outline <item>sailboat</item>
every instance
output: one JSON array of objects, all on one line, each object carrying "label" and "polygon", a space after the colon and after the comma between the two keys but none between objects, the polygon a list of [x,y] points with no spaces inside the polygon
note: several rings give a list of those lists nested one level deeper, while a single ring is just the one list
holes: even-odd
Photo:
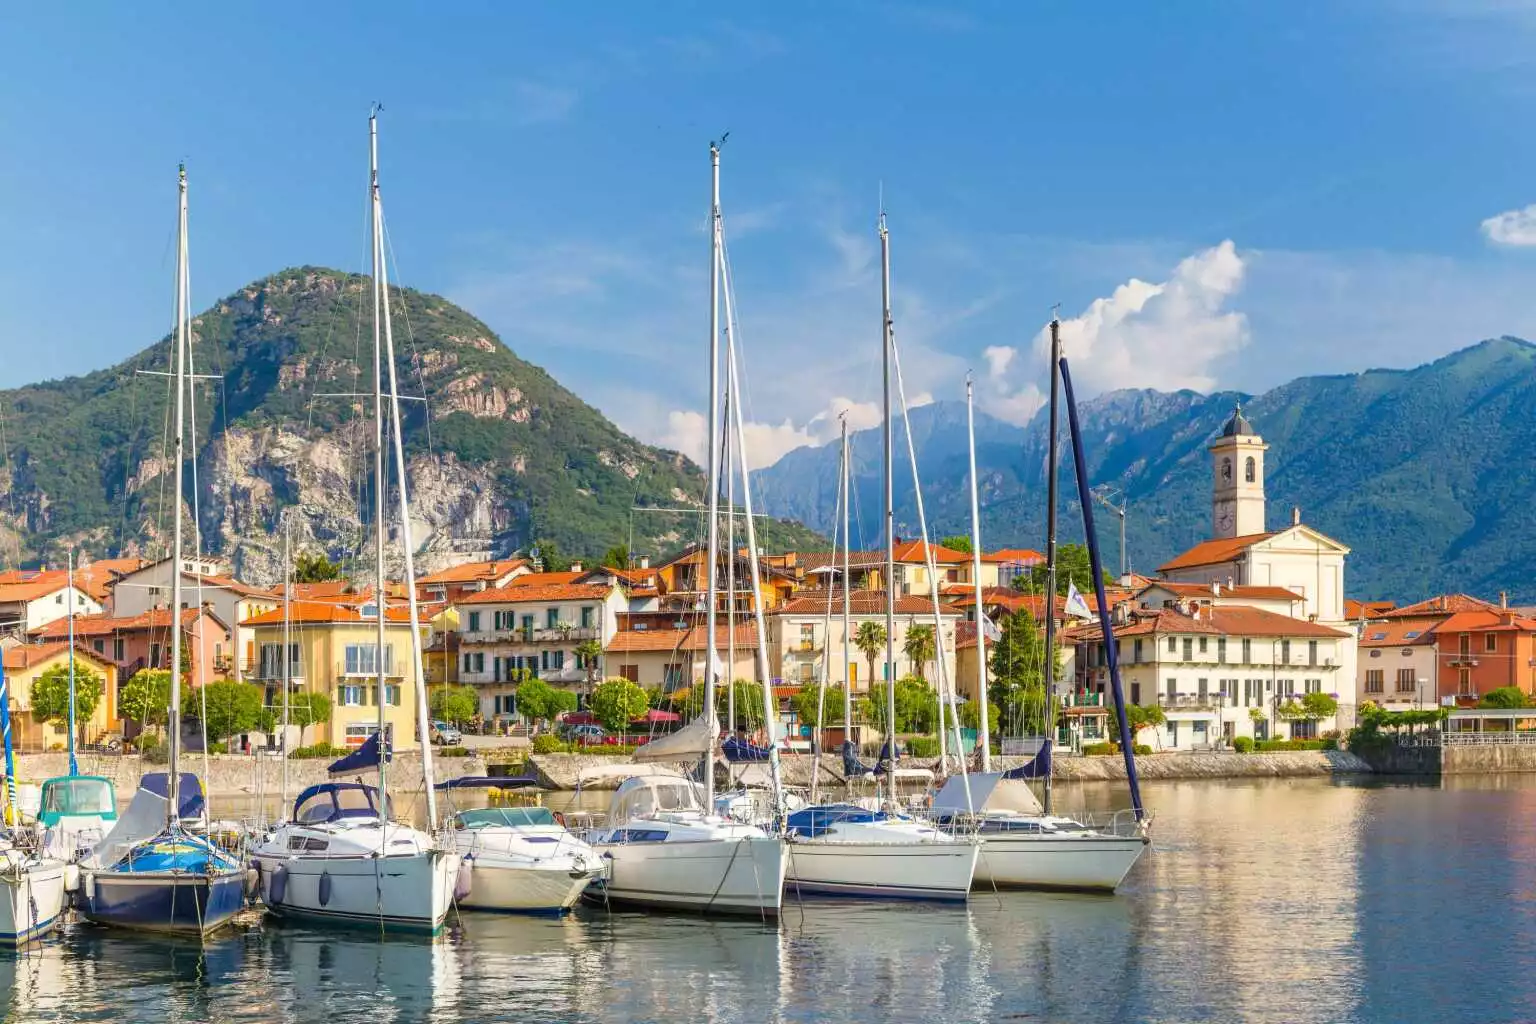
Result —
[{"label": "sailboat", "polygon": [[[702,714],[679,731],[639,748],[635,761],[654,763],[702,759],[702,784],[670,773],[640,774],[625,780],[613,796],[605,826],[590,836],[590,843],[609,863],[609,875],[594,887],[607,900],[651,907],[776,918],[781,906],[786,864],[784,843],[760,827],[721,816],[715,808],[714,768],[720,730],[715,711],[716,683],[721,666],[716,651],[716,615],[718,602],[721,384],[719,366],[722,241],[719,190],[719,144],[712,143],[709,388],[708,437],[709,456],[705,694]],[[766,653],[759,643],[758,666],[763,685],[768,762],[775,803],[782,803],[778,756],[773,740],[773,712]],[[744,501],[749,552],[757,551],[750,491]],[[761,594],[758,560],[749,556],[754,594]],[[740,401],[732,404],[736,441],[741,445]],[[764,636],[761,600],[755,602],[759,640]],[[725,292],[727,325],[731,318],[729,287]],[[734,375],[734,345],[727,346]]]},{"label": "sailboat", "polygon": [[[81,862],[80,897],[83,915],[94,922],[143,930],[205,934],[225,924],[243,905],[244,873],[239,859],[184,827],[180,813],[180,700],[181,628],[173,623],[170,656],[172,668],[168,720],[169,760],[167,793],[163,795],[140,788],[128,808],[99,845]],[[174,564],[180,564],[183,552],[183,479],[185,399],[190,384],[186,367],[190,348],[190,306],[188,292],[187,183],[184,165],[178,170],[179,206],[177,277],[177,323],[174,335],[176,392],[173,455],[170,472],[175,482],[173,541]],[[182,573],[172,572],[171,609],[182,607]]]},{"label": "sailboat", "polygon": [[36,837],[9,829],[17,821],[15,771],[8,686],[0,664],[0,730],[3,734],[5,766],[5,790],[0,806],[7,829],[0,837],[0,947],[22,945],[45,934],[56,926],[63,910],[66,866],[63,861],[40,855],[26,840]]},{"label": "sailboat", "polygon": [[[936,820],[956,830],[975,831],[983,841],[975,878],[976,884],[996,887],[1114,891],[1148,847],[1147,821],[1141,809],[1132,748],[1127,740],[1126,759],[1133,790],[1134,818],[1114,817],[1107,828],[1095,828],[1077,819],[1051,813],[1051,727],[1048,721],[1045,742],[1035,759],[1011,771],[993,772],[990,757],[985,646],[988,637],[980,573],[981,535],[972,388],[967,381],[967,394],[978,676],[980,772],[970,774],[964,792],[953,778],[933,797],[932,812]],[[1065,374],[1065,362],[1060,353],[1059,321],[1051,322],[1052,368],[1048,435],[1047,595],[1055,594],[1058,431],[1058,363]],[[1044,677],[1048,708],[1053,706],[1054,609],[1048,597]],[[1091,508],[1084,509],[1103,622],[1109,620],[1103,601],[1102,575],[1091,520]],[[1043,780],[1045,805],[1037,799],[1027,783],[1034,778]],[[1069,396],[1075,454],[1080,443]],[[1080,486],[1086,488],[1086,475],[1078,453]]]},{"label": "sailboat", "polygon": [[[375,600],[378,721],[376,731],[357,749],[329,766],[331,780],[309,786],[297,796],[290,819],[275,829],[253,854],[267,910],[280,916],[330,923],[436,934],[443,925],[452,902],[461,861],[458,851],[440,846],[432,834],[393,820],[386,779],[392,754],[387,718],[386,652],[387,588],[385,569],[387,472],[384,422],[387,396],[396,476],[415,683],[415,714],[422,760],[428,826],[437,822],[416,591],[384,242],[382,206],[378,182],[377,111],[369,117],[375,367]],[[357,781],[341,781],[378,772],[377,787]]]},{"label": "sailboat", "polygon": [[[962,901],[967,899],[978,857],[978,844],[902,814],[895,807],[895,757],[891,757],[888,806],[880,810],[849,804],[809,806],[788,816],[790,863],[786,884],[795,892],[830,895]],[[887,665],[894,666],[894,571],[892,428],[890,381],[893,347],[890,290],[889,236],[883,212],[879,222],[882,262],[883,425],[885,448],[885,512]],[[887,671],[889,741],[894,738],[894,671]],[[845,617],[844,644],[848,640]]]}]

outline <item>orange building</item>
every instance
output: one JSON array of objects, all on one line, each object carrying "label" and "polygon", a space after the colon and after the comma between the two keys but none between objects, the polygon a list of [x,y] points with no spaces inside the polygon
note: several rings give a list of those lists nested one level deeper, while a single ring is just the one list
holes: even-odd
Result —
[{"label": "orange building", "polygon": [[1452,697],[1459,706],[1471,706],[1490,691],[1503,687],[1517,687],[1528,695],[1536,694],[1536,619],[1527,618],[1508,608],[1490,607],[1455,612],[1433,627],[1432,634],[1436,648],[1438,691],[1442,704]]}]

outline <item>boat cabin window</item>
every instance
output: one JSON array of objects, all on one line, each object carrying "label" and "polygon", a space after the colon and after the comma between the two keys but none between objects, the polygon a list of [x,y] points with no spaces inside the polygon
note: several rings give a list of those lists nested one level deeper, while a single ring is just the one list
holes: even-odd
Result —
[{"label": "boat cabin window", "polygon": [[684,779],[631,779],[615,795],[614,808],[610,816],[611,822],[621,822],[660,813],[676,811],[700,810],[701,806],[694,786]]},{"label": "boat cabin window", "polygon": [[290,837],[288,845],[289,851],[325,851],[328,847],[328,841],[320,838],[302,836]]},{"label": "boat cabin window", "polygon": [[378,794],[371,787],[353,784],[320,787],[314,791],[301,795],[295,807],[294,820],[301,823],[314,824],[349,818],[373,818],[379,816]]},{"label": "boat cabin window", "polygon": [[102,780],[77,778],[71,780],[48,783],[45,787],[42,808],[43,813],[66,815],[111,815],[115,810],[111,787]]},{"label": "boat cabin window", "polygon": [[552,826],[557,824],[553,811],[543,807],[510,807],[506,808],[485,808],[459,812],[455,817],[455,829],[471,829],[492,826],[518,827],[529,826]]}]

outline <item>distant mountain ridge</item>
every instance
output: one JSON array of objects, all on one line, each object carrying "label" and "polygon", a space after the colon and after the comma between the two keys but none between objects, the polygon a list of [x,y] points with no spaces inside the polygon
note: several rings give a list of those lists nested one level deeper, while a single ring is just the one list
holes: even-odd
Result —
[{"label": "distant mountain ridge", "polygon": [[[700,469],[684,456],[633,440],[540,368],[519,358],[483,323],[445,299],[406,288],[392,288],[400,388],[423,400],[402,403],[412,502],[412,536],[425,569],[470,557],[499,557],[538,540],[553,541],[563,553],[592,559],[633,539],[635,552],[657,556],[696,539],[698,516],[690,513],[632,515],[631,506],[696,506],[705,491]],[[197,372],[219,377],[197,388],[195,439],[190,437],[186,492],[196,496],[202,550],[226,558],[251,582],[273,582],[281,575],[281,516],[292,509],[294,545],[360,561],[371,548],[372,455],[370,279],[326,268],[301,266],[249,284],[196,316],[192,327]],[[0,560],[62,564],[67,548],[88,556],[165,553],[170,521],[166,434],[169,382],[138,371],[166,371],[172,345],[167,337],[113,368],[0,392],[4,461],[0,463]],[[769,523],[765,544],[815,544],[814,535],[795,524]]]},{"label": "distant mountain ridge", "polygon": [[[1450,590],[1536,601],[1536,475],[1528,464],[1536,447],[1536,344],[1501,336],[1412,369],[1300,378],[1260,395],[1122,390],[1087,399],[1080,410],[1091,482],[1116,487],[1129,501],[1127,529],[1132,568],[1146,572],[1211,533],[1209,443],[1238,402],[1270,448],[1267,459],[1268,528],[1289,524],[1292,506],[1300,507],[1305,522],[1351,547],[1346,582],[1350,596],[1411,600]],[[1022,429],[977,413],[977,430],[985,544],[1041,546],[1043,539],[1046,440],[1043,412]],[[969,500],[963,403],[941,402],[912,412],[931,533],[940,535],[969,532]],[[838,458],[836,447],[798,449],[756,475],[763,508],[830,532]],[[865,529],[854,541],[877,542],[881,499],[878,431],[854,434],[855,508],[862,510]],[[910,473],[898,435],[897,530],[910,534],[917,528]],[[1082,528],[1067,454],[1063,454],[1063,535],[1078,538]],[[1095,506],[1107,566],[1118,566],[1118,523],[1113,513]]]}]

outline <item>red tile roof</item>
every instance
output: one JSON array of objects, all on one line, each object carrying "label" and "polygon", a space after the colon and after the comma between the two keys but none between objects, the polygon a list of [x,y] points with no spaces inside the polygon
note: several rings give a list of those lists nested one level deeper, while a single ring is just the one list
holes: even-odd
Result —
[{"label": "red tile roof", "polygon": [[[456,603],[463,605],[502,603],[602,600],[612,592],[613,588],[606,584],[579,584],[567,582],[530,585],[522,585],[523,577],[505,586],[465,596]],[[540,574],[545,575],[567,575],[563,574]]]},{"label": "red tile roof", "polygon": [[[70,644],[66,641],[24,644],[3,649],[3,665],[6,670],[24,670],[45,662],[68,651]],[[103,666],[112,666],[112,662],[77,642],[75,648],[77,655],[81,655]]]},{"label": "red tile roof", "polygon": [[1032,549],[1018,548],[1016,549],[1002,549],[989,553],[983,553],[982,561],[992,563],[1015,563],[1026,566],[1044,563],[1044,554]]},{"label": "red tile roof", "polygon": [[1346,598],[1344,604],[1345,617],[1350,620],[1354,620],[1378,618],[1395,609],[1394,602],[1387,600],[1359,600]]},{"label": "red tile roof", "polygon": [[[983,602],[986,607],[1001,607],[1011,614],[1026,609],[1038,620],[1043,620],[1045,604],[1044,594],[1025,593],[1006,587],[990,587],[983,590]],[[974,607],[975,603],[974,592],[954,600],[953,606],[961,609]],[[1064,616],[1065,598],[1058,595],[1053,603],[1058,620]]]},{"label": "red tile roof", "polygon": [[[617,632],[605,646],[605,654],[682,651],[695,652],[703,651],[706,646],[706,628],[696,626],[685,630],[667,629],[628,630]],[[735,626],[735,643],[738,649],[755,646],[757,642],[755,623]],[[724,652],[729,646],[730,634],[726,626],[716,626],[716,651]]]},{"label": "red tile roof", "polygon": [[1432,627],[1434,634],[1451,634],[1469,632],[1512,631],[1525,632],[1536,632],[1536,619],[1525,618],[1512,611],[1495,608],[1491,610],[1474,610],[1457,612]]},{"label": "red tile roof", "polygon": [[507,587],[529,587],[556,584],[568,584],[575,583],[581,576],[585,575],[585,571],[563,571],[555,572],[530,573],[519,576],[508,582]]},{"label": "red tile roof", "polygon": [[1388,647],[1432,644],[1434,640],[1432,630],[1439,621],[1440,617],[1423,617],[1419,618],[1404,618],[1380,622],[1366,623],[1359,639],[1359,647]]},{"label": "red tile roof", "polygon": [[1276,533],[1259,533],[1229,538],[1212,539],[1200,543],[1159,567],[1160,572],[1192,567],[1219,564],[1235,560],[1253,545],[1274,536]]},{"label": "red tile roof", "polygon": [[1499,608],[1497,604],[1479,599],[1463,593],[1453,593],[1434,597],[1382,613],[1380,617],[1387,619],[1433,615],[1447,615],[1464,611],[1491,610],[1495,611]]},{"label": "red tile roof", "polygon": [[[376,621],[375,617],[362,615],[361,606],[325,601],[292,601],[287,608],[287,622],[298,625],[362,623]],[[242,620],[241,626],[283,625],[285,619],[285,608],[279,607]],[[385,614],[385,622],[393,624],[410,624],[409,607],[402,605],[388,605]]]},{"label": "red tile roof", "polygon": [[[74,620],[74,633],[77,638],[84,636],[99,636],[140,630],[169,629],[172,620],[170,609],[153,609],[135,616],[121,617],[102,615],[76,616]],[[67,638],[69,631],[69,618],[63,617],[33,631],[30,635],[35,639],[54,641]],[[188,608],[181,611],[182,628],[190,628],[196,621],[200,612],[226,631],[229,627],[214,613],[206,609]]]},{"label": "red tile roof", "polygon": [[495,580],[528,564],[526,559],[516,558],[498,560],[464,563],[416,578],[418,584],[440,584],[464,582],[489,581]]},{"label": "red tile roof", "polygon": [[[1113,624],[1116,638],[1148,635],[1187,634],[1321,638],[1342,638],[1350,634],[1304,620],[1248,606],[1215,606],[1201,609],[1199,617],[1190,617],[1170,608],[1136,612],[1127,624]],[[1103,635],[1099,623],[1086,623],[1068,630],[1066,635],[1079,640],[1101,640]]]},{"label": "red tile roof", "polygon": [[894,548],[894,560],[901,563],[916,564],[926,564],[927,552],[931,552],[935,564],[957,564],[971,561],[970,554],[930,543],[925,547],[919,539],[895,543]]},{"label": "red tile roof", "polygon": [[[768,613],[777,615],[782,614],[804,615],[809,614],[825,614],[830,593],[834,616],[840,614],[843,606],[843,592],[840,588],[831,591],[823,590],[800,591],[783,604]],[[850,613],[859,615],[882,614],[886,611],[886,595],[884,590],[855,590],[849,592]],[[896,613],[904,615],[934,615],[934,605],[930,599],[911,595],[898,595],[895,604]],[[958,614],[946,606],[941,606],[940,614],[951,615]]]},{"label": "red tile roof", "polygon": [[[0,602],[29,602],[55,593],[68,585],[68,573],[64,570],[10,570],[0,573]],[[85,591],[83,584],[78,589]]]},{"label": "red tile roof", "polygon": [[[828,566],[834,566],[840,569],[843,563],[843,552],[810,552],[796,555],[797,563],[807,571]],[[884,564],[885,552],[881,551],[852,551],[848,553],[849,569],[856,568],[877,567]]]},{"label": "red tile roof", "polygon": [[1281,601],[1303,601],[1302,595],[1283,587],[1255,585],[1220,586],[1218,594],[1210,585],[1165,581],[1154,581],[1143,590],[1163,589],[1179,597],[1202,598],[1224,598]]}]

